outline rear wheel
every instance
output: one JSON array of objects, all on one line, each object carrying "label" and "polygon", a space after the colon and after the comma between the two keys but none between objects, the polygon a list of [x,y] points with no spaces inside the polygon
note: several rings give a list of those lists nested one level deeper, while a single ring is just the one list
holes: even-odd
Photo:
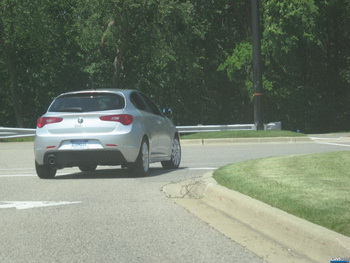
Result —
[{"label": "rear wheel", "polygon": [[36,160],[35,163],[35,165],[37,174],[39,178],[46,179],[51,179],[55,177],[57,170],[55,167],[48,165],[39,165]]},{"label": "rear wheel", "polygon": [[149,148],[148,143],[146,139],[143,139],[140,149],[139,154],[135,162],[129,165],[129,167],[131,171],[132,172],[138,176],[147,176],[149,171]]},{"label": "rear wheel", "polygon": [[90,164],[86,164],[88,165],[83,165],[79,166],[79,169],[84,172],[91,172],[96,170],[97,166],[98,165]]},{"label": "rear wheel", "polygon": [[175,169],[179,167],[181,160],[181,146],[178,137],[176,137],[173,139],[172,148],[171,159],[168,161],[162,161],[161,163],[164,169]]}]

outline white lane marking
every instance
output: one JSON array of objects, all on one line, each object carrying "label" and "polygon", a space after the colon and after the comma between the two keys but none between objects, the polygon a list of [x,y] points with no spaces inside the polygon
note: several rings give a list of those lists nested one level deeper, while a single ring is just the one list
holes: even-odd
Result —
[{"label": "white lane marking", "polygon": [[[37,177],[37,175],[35,174],[9,174],[1,175],[0,173],[0,178],[20,177]],[[215,167],[199,167],[195,168],[188,168],[188,170],[196,171],[196,170],[200,171],[201,170],[214,170],[218,169],[218,167],[214,168]],[[61,173],[57,174],[57,176],[68,175],[74,174],[73,173],[73,172],[71,173]]]},{"label": "white lane marking", "polygon": [[339,146],[350,147],[350,145],[345,144],[333,143],[318,142],[316,143],[321,144],[332,145]]},{"label": "white lane marking", "polygon": [[31,174],[13,174],[11,175],[0,175],[0,178],[11,177],[33,177],[37,175]]},{"label": "white lane marking", "polygon": [[345,137],[335,137],[337,138],[333,137],[308,137],[311,139],[316,141],[319,140],[340,140],[344,138]]},{"label": "white lane marking", "polygon": [[14,171],[21,170],[31,170],[27,168],[10,168],[12,169],[6,168],[8,169],[0,169],[0,171],[6,171],[10,170]]},{"label": "white lane marking", "polygon": [[15,208],[18,210],[34,208],[45,207],[63,205],[67,205],[72,204],[83,203],[80,201],[76,201],[72,202],[62,201],[55,202],[51,201],[0,201],[0,209]]},{"label": "white lane marking", "polygon": [[[37,177],[37,175],[35,174],[6,174],[4,175],[0,175],[0,178],[13,177]],[[57,176],[64,175],[68,175],[73,174],[73,172],[71,173],[58,173]]]}]

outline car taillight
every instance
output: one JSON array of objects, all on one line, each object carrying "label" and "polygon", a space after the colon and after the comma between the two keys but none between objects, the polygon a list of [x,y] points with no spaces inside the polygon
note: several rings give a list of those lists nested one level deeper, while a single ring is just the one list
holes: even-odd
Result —
[{"label": "car taillight", "polygon": [[132,124],[133,120],[134,119],[132,115],[124,114],[121,114],[117,115],[112,115],[102,116],[101,115],[100,120],[105,121],[110,121],[119,122],[123,124],[124,125],[128,125]]},{"label": "car taillight", "polygon": [[37,127],[40,128],[44,127],[45,125],[50,124],[61,122],[63,119],[64,118],[54,117],[40,117],[37,121]]}]

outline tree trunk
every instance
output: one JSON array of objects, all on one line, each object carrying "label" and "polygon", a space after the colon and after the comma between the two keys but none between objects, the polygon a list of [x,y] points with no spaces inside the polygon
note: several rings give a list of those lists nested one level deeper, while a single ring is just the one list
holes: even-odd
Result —
[{"label": "tree trunk", "polygon": [[8,63],[8,67],[10,75],[10,87],[12,100],[13,104],[13,108],[15,113],[16,118],[17,126],[22,128],[24,124],[23,121],[22,109],[21,107],[19,98],[18,93],[18,88],[17,83],[16,72],[13,64],[12,61],[9,61]]}]

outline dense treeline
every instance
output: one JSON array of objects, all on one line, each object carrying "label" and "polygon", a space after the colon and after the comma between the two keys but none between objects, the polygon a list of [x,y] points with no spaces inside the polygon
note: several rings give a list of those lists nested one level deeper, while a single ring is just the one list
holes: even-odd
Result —
[{"label": "dense treeline", "polygon": [[[43,114],[52,98],[63,92],[83,89],[102,88],[131,88],[141,90],[152,98],[161,106],[171,106],[174,110],[174,121],[180,125],[253,123],[252,54],[250,0],[91,0],[87,1],[77,0],[54,1],[48,0],[0,0],[0,126],[34,127],[36,118]],[[263,36],[262,45],[264,72],[263,122],[281,121],[284,129],[318,132],[350,130],[350,1],[343,0],[261,0],[260,4]]]}]

